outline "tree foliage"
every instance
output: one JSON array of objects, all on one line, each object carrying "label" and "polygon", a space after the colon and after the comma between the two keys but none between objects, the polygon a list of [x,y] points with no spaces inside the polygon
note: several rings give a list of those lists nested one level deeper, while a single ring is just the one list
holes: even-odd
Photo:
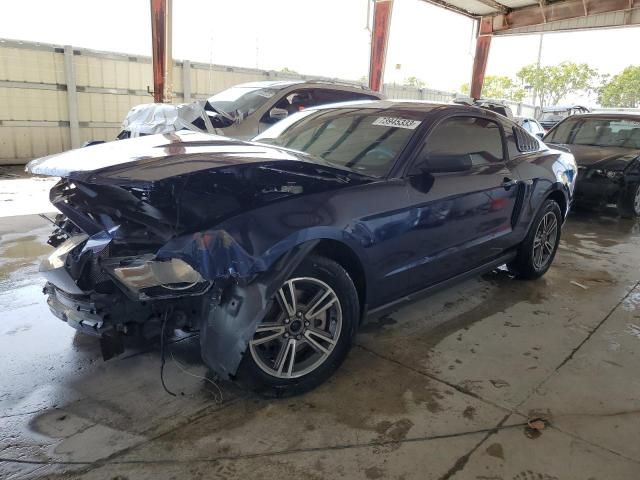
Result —
[{"label": "tree foliage", "polygon": [[635,108],[640,107],[640,66],[629,66],[623,70],[620,74],[614,76],[601,87],[599,91],[599,103],[604,107]]},{"label": "tree foliage", "polygon": [[531,86],[537,93],[541,106],[557,104],[570,94],[585,93],[595,90],[594,83],[599,77],[598,72],[586,64],[577,64],[573,62],[563,62],[558,65],[544,66],[533,64],[525,66],[517,73],[517,77],[526,85]]},{"label": "tree foliage", "polygon": [[[526,91],[510,78],[506,76],[488,75],[485,78],[482,93],[482,98],[500,99],[518,101],[522,101],[526,95]],[[470,87],[468,83],[461,86],[461,92],[468,95],[470,92]]]},{"label": "tree foliage", "polygon": [[414,76],[412,76],[405,79],[403,84],[406,86],[411,87],[417,88],[419,89],[424,87],[425,86],[425,82],[418,78]]}]

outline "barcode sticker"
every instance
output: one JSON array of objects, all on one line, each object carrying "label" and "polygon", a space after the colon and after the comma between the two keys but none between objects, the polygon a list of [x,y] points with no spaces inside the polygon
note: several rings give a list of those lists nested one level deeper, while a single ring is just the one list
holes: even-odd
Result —
[{"label": "barcode sticker", "polygon": [[413,130],[417,128],[420,125],[421,121],[414,120],[395,117],[378,117],[373,123],[373,125],[402,128]]}]

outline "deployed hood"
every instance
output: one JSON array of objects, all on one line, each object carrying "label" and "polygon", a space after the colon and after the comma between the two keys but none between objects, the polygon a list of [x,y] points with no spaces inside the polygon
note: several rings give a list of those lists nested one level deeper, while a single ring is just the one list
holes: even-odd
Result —
[{"label": "deployed hood", "polygon": [[82,231],[90,235],[109,230],[115,241],[121,239],[123,243],[152,243],[158,245],[177,235],[210,227],[229,217],[279,201],[302,195],[314,194],[374,180],[348,169],[340,168],[299,152],[221,137],[190,132],[178,132],[171,134],[148,136],[96,145],[32,161],[26,168],[32,173],[65,177],[51,192],[51,202]]},{"label": "deployed hood", "polygon": [[325,166],[330,165],[320,159],[302,153],[257,143],[245,142],[225,137],[184,131],[167,134],[148,136],[118,141],[114,141],[77,149],[33,160],[25,168],[31,174],[66,177],[78,180],[104,183],[109,181],[116,182],[120,180],[151,182],[217,167],[248,164],[253,163],[287,161],[316,163]]},{"label": "deployed hood", "polygon": [[582,167],[589,167],[596,166],[603,168],[617,170],[622,170],[632,161],[640,156],[640,150],[617,147],[605,147],[585,145],[566,144],[561,146],[568,148],[574,156],[577,164]]}]

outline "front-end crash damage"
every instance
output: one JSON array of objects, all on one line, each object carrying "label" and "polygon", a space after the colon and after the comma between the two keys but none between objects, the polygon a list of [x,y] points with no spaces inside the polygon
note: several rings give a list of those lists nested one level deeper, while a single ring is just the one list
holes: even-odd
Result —
[{"label": "front-end crash damage", "polygon": [[246,231],[227,219],[294,196],[321,192],[363,181],[355,176],[300,162],[255,165],[244,164],[203,169],[200,165],[196,175],[187,173],[150,180],[141,179],[130,172],[125,176],[120,167],[112,167],[109,173],[68,175],[51,190],[50,200],[62,213],[56,220],[57,227],[48,242],[58,248],[41,264],[41,271],[47,280],[45,291],[51,312],[74,328],[102,339],[105,359],[122,351],[119,339],[126,335],[138,335],[148,338],[159,336],[166,321],[169,328],[199,332],[204,362],[220,376],[234,376],[249,342],[268,307],[275,291],[316,244],[314,239],[295,233]]}]

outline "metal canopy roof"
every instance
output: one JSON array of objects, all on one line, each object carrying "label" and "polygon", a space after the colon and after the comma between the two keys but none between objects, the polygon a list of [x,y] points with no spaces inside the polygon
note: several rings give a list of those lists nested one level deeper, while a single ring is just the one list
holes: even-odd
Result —
[{"label": "metal canopy roof", "polygon": [[422,0],[470,17],[482,19],[481,34],[509,34],[582,29],[634,25],[640,24],[640,0]]}]

